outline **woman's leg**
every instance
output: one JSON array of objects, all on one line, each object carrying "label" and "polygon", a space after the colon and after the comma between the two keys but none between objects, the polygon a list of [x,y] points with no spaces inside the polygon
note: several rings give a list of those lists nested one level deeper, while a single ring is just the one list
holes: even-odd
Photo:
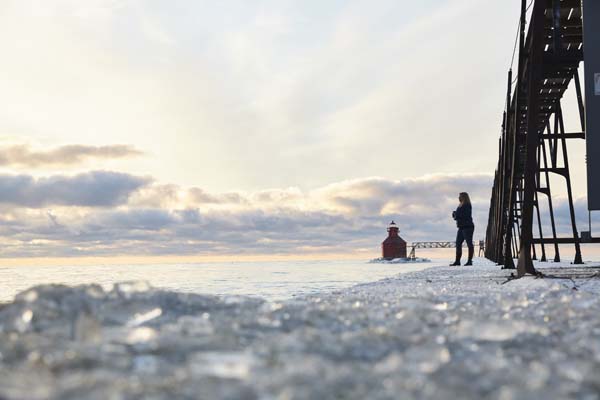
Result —
[{"label": "woman's leg", "polygon": [[460,265],[460,261],[462,256],[462,245],[465,239],[463,232],[463,229],[459,228],[457,232],[456,241],[456,258],[454,264],[451,265],[456,265],[456,266]]},{"label": "woman's leg", "polygon": [[473,242],[474,226],[473,228],[469,228],[463,229],[463,234],[467,244],[468,248],[468,259],[467,263],[468,265],[472,265],[472,260],[474,253],[474,246]]}]

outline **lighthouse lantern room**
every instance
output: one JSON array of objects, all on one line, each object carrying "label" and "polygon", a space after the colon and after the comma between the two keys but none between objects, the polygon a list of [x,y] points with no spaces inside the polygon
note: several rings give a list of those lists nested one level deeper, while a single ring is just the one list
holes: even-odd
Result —
[{"label": "lighthouse lantern room", "polygon": [[397,259],[398,258],[407,258],[407,243],[399,235],[399,229],[393,220],[388,227],[387,231],[389,236],[383,241],[382,246],[382,257],[387,260]]}]

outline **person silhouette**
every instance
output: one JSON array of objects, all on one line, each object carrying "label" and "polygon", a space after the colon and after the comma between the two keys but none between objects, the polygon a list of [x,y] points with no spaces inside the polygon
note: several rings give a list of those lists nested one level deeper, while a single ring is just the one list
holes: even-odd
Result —
[{"label": "person silhouette", "polygon": [[474,225],[472,217],[472,208],[470,199],[468,193],[462,191],[459,195],[459,201],[460,203],[457,209],[452,214],[453,219],[455,220],[458,228],[456,239],[456,258],[454,263],[450,264],[452,266],[461,266],[460,262],[462,255],[462,246],[464,241],[466,241],[468,249],[468,261],[464,264],[468,266],[472,265],[472,261],[474,252],[473,238],[474,230]]}]

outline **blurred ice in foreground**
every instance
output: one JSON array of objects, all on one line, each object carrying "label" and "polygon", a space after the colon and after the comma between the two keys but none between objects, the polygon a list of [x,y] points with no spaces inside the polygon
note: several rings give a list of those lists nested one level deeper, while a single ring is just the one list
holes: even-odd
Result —
[{"label": "blurred ice in foreground", "polygon": [[14,302],[0,307],[0,399],[328,399],[414,399],[437,398],[478,399],[600,398],[600,287],[597,280],[573,281],[528,278],[503,284],[507,274],[494,267],[477,266],[470,268],[439,267],[323,295],[273,302],[244,297],[221,297],[157,290],[140,282],[118,284],[108,291],[99,286],[39,286],[19,294]]}]

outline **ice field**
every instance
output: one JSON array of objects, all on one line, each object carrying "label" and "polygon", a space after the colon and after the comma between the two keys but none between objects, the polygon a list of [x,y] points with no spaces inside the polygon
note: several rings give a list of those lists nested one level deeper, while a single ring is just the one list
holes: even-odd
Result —
[{"label": "ice field", "polygon": [[[438,398],[479,399],[600,398],[600,268],[577,270],[573,279],[531,277],[509,281],[509,273],[478,259],[474,267],[436,267],[332,292],[309,295],[281,301],[235,296],[202,295],[155,289],[143,283],[121,283],[107,290],[96,284],[71,287],[56,285],[39,286],[20,293],[14,301],[0,308],[0,398],[9,399],[329,399],[433,399]],[[549,264],[548,275],[556,273],[557,264]]]}]

